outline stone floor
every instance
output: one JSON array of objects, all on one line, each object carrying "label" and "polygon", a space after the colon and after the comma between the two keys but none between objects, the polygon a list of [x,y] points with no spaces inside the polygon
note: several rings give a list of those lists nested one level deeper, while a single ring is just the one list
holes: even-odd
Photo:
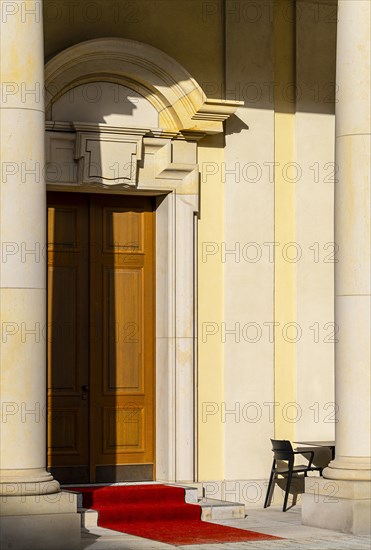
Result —
[{"label": "stone floor", "polygon": [[272,506],[268,509],[248,509],[245,519],[214,521],[217,523],[283,537],[286,540],[251,542],[207,544],[201,545],[174,546],[97,527],[83,531],[81,548],[92,550],[167,550],[176,548],[186,550],[281,550],[285,549],[322,550],[370,550],[371,546],[370,536],[360,536],[348,535],[318,528],[302,526],[300,506],[296,506],[283,514],[281,507]]}]

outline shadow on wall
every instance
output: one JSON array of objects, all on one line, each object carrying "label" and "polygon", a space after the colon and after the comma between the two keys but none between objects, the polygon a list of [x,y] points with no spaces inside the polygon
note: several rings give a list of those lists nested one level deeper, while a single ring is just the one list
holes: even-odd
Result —
[{"label": "shadow on wall", "polygon": [[[281,19],[281,34],[277,36],[275,22],[275,2],[251,2],[247,0],[227,0],[223,14],[223,2],[216,0],[205,2],[187,2],[183,0],[160,0],[156,2],[104,0],[85,2],[81,0],[71,3],[61,2],[59,7],[54,0],[44,0],[44,28],[46,61],[68,47],[86,40],[105,37],[122,37],[145,43],[160,49],[178,61],[198,82],[208,97],[243,100],[247,108],[283,111],[291,107],[300,112],[334,114],[336,53],[337,0],[300,0],[278,4],[278,15]],[[281,58],[284,67],[290,65],[291,77],[283,77],[277,69],[277,53]],[[290,4],[295,7],[295,12],[290,11]]]},{"label": "shadow on wall", "polygon": [[235,114],[234,114],[229,117],[228,122],[226,126],[226,135],[237,134],[239,134],[245,130],[249,130],[249,126],[244,122]]},{"label": "shadow on wall", "polygon": [[158,113],[154,106],[144,97],[136,91],[118,83],[101,81],[97,80],[76,86],[65,93],[52,104],[51,111],[52,121],[70,121],[103,123],[115,126],[131,127],[136,126],[158,127],[159,121]]},{"label": "shadow on wall", "polygon": [[[225,16],[226,33],[225,92],[227,99],[244,100],[246,108],[272,110],[285,113],[301,112],[333,115],[335,111],[336,77],[336,52],[337,0],[328,0],[325,4],[316,0],[297,0],[297,2],[258,3],[252,2],[248,10],[248,2],[231,2]],[[204,82],[205,94],[217,92],[216,83]],[[234,124],[232,120],[226,124]]]}]

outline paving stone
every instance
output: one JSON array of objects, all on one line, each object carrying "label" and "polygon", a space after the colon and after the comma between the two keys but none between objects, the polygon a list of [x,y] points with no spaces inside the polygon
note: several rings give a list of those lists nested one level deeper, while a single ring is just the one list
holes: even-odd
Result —
[{"label": "paving stone", "polygon": [[168,550],[172,549],[185,550],[371,550],[370,536],[357,536],[301,525],[301,514],[300,505],[296,507],[284,513],[277,507],[272,507],[268,509],[248,509],[246,518],[214,521],[218,524],[247,529],[283,537],[285,540],[265,541],[250,541],[246,542],[175,546],[146,539],[97,527],[83,530],[81,549],[98,550]]}]

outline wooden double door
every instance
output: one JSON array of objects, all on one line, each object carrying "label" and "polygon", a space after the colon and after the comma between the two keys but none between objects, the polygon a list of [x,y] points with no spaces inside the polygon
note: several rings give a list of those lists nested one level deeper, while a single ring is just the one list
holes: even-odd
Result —
[{"label": "wooden double door", "polygon": [[59,481],[72,483],[154,479],[155,435],[155,380],[154,317],[155,299],[154,260],[155,214],[152,199],[148,197],[48,192],[48,468]]}]

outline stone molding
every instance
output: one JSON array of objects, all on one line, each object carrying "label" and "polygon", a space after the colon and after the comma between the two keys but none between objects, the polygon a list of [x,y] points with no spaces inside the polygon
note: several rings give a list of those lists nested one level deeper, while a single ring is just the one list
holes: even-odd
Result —
[{"label": "stone molding", "polygon": [[[137,164],[142,160],[143,138],[147,130],[133,129],[131,134],[124,128],[117,128],[115,132],[111,132],[102,125],[86,124],[80,125],[76,123],[74,126],[76,130],[75,158],[78,162],[78,183],[87,184],[91,182],[112,185],[124,184],[135,188],[137,179]],[[85,129],[88,131],[80,131]]]}]

